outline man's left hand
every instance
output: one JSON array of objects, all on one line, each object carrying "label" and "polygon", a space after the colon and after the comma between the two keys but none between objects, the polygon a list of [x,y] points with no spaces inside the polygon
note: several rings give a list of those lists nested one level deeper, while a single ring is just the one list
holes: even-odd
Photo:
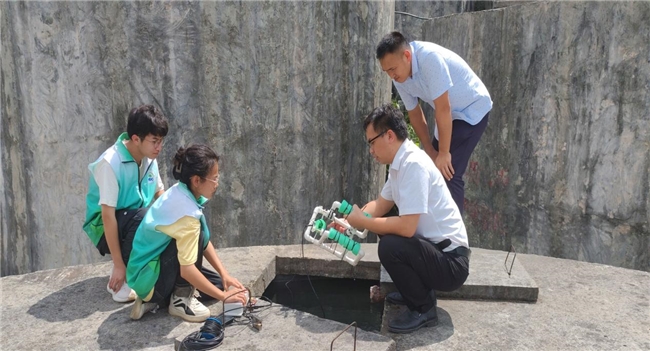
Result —
[{"label": "man's left hand", "polygon": [[451,154],[447,152],[445,153],[439,152],[435,162],[436,167],[439,169],[445,179],[448,181],[452,179],[454,174],[454,170],[452,164],[452,158]]},{"label": "man's left hand", "polygon": [[363,212],[357,205],[353,205],[353,208],[351,212],[347,217],[346,219],[349,224],[353,227],[357,229],[364,229],[362,225],[363,220],[366,218]]}]

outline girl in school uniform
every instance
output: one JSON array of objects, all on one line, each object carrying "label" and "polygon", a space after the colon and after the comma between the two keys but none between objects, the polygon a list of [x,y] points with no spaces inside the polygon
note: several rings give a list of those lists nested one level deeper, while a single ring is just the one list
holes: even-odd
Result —
[{"label": "girl in school uniform", "polygon": [[[173,177],[179,181],[157,199],[147,213],[134,236],[127,271],[127,282],[137,295],[130,317],[136,321],[146,313],[168,303],[168,313],[190,322],[204,322],[210,315],[210,310],[195,298],[195,289],[208,296],[222,301],[229,296],[228,302],[247,302],[244,287],[237,279],[231,276],[221,262],[212,243],[209,241],[210,235],[203,212],[204,205],[216,192],[219,182],[219,156],[206,145],[193,145],[186,148],[180,148],[174,158]],[[217,271],[219,276],[201,265],[204,257]],[[241,291],[235,294],[226,293],[232,287]]]}]

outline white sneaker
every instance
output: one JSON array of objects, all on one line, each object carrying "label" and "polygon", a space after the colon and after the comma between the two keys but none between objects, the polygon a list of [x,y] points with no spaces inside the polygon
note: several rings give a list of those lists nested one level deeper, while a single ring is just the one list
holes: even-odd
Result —
[{"label": "white sneaker", "polygon": [[136,299],[129,317],[134,320],[139,320],[146,313],[151,311],[151,312],[155,313],[158,307],[158,304],[145,302],[138,297]]},{"label": "white sneaker", "polygon": [[136,293],[130,288],[125,281],[122,286],[118,292],[114,292],[107,283],[107,291],[111,294],[114,301],[122,303],[127,302],[134,301],[136,298]]},{"label": "white sneaker", "polygon": [[175,316],[179,317],[188,322],[204,322],[210,315],[210,310],[196,299],[194,296],[194,289],[191,287],[184,287],[182,288],[176,288],[171,297],[168,309],[169,314]]}]

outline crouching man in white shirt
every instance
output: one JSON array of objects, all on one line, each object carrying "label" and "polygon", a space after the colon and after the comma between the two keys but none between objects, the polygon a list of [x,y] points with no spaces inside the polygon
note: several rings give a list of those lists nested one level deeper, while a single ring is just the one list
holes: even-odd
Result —
[{"label": "crouching man in white shirt", "polygon": [[[427,154],[408,139],[407,127],[401,112],[389,103],[376,109],[366,117],[363,125],[371,154],[380,164],[390,164],[389,175],[379,198],[365,205],[362,211],[355,205],[347,219],[350,225],[359,228],[365,228],[379,235],[378,255],[382,264],[390,275],[398,291],[387,295],[387,301],[407,306],[408,310],[389,321],[389,331],[396,333],[409,333],[425,326],[437,325],[436,298],[434,290],[453,291],[462,286],[468,277],[470,252],[466,230],[459,210],[453,199],[441,173]],[[398,206],[399,216],[382,218],[394,205]],[[373,218],[364,217],[363,212],[369,213]]]}]

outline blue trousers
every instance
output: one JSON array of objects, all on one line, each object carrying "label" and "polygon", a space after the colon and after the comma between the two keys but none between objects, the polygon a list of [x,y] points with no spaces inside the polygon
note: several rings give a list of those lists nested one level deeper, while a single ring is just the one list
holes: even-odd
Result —
[{"label": "blue trousers", "polygon": [[[446,181],[448,188],[462,215],[464,208],[464,185],[463,176],[466,170],[471,155],[478,143],[486,128],[488,123],[489,113],[477,124],[473,125],[461,120],[454,120],[452,123],[452,130],[450,150],[452,158],[452,165],[455,172],[451,180]],[[432,143],[435,150],[439,151],[438,140],[434,137]]]}]

